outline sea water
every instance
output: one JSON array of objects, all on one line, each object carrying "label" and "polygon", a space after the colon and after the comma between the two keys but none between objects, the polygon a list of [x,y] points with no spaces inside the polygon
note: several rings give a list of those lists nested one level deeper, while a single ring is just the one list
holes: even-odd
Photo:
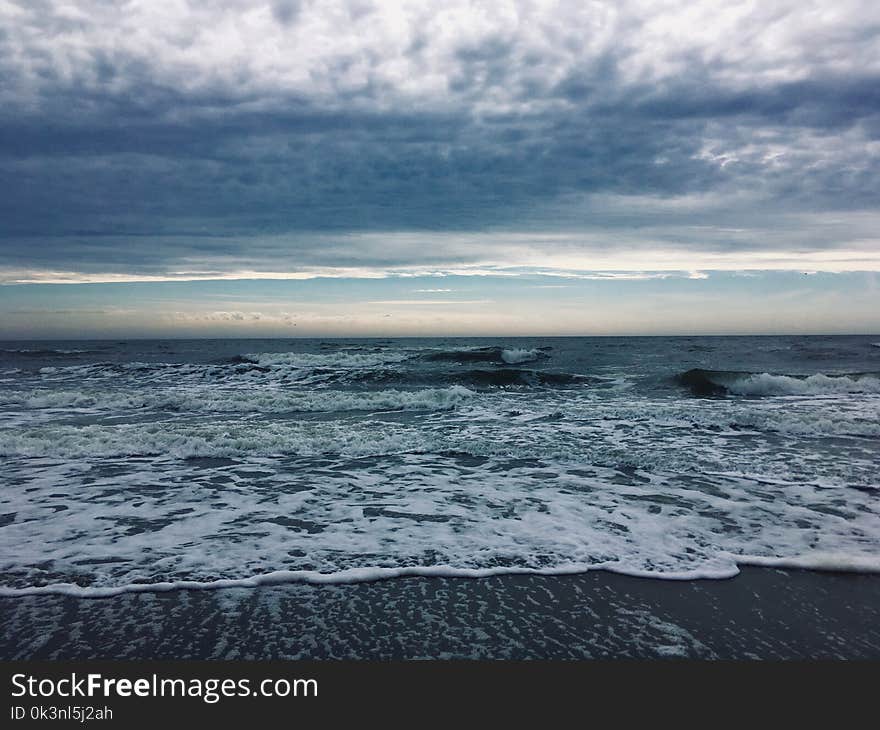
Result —
[{"label": "sea water", "polygon": [[746,564],[880,572],[880,337],[760,337],[80,341],[0,343],[0,594],[57,593],[91,596],[181,587],[216,588],[286,582],[338,583],[413,575],[474,577],[511,573],[569,574],[598,569],[665,579],[725,578]]}]

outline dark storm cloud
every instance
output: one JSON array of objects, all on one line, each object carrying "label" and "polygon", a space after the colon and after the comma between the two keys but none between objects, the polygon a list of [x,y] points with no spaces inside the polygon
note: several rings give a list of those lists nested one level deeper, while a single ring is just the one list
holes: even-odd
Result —
[{"label": "dark storm cloud", "polygon": [[300,3],[293,0],[281,0],[274,3],[272,8],[273,14],[279,23],[285,26],[289,25],[295,21],[300,11]]},{"label": "dark storm cloud", "polygon": [[[804,212],[876,209],[880,192],[880,69],[855,57],[877,48],[877,22],[854,22],[844,14],[835,28],[817,28],[792,4],[790,12],[735,20],[732,37],[706,41],[697,21],[656,46],[656,10],[634,3],[608,5],[601,23],[573,3],[562,3],[542,14],[516,2],[472,18],[456,5],[413,3],[421,12],[407,17],[368,3],[214,2],[195,4],[182,15],[160,2],[142,18],[106,2],[55,3],[45,0],[6,13],[0,38],[0,68],[8,82],[0,94],[0,243],[6,268],[162,272],[196,261],[232,262],[248,269],[278,270],[298,266],[383,266],[474,262],[504,253],[493,249],[384,248],[360,243],[348,234],[387,231],[455,232],[557,230],[596,232],[655,227],[648,239],[729,250],[757,246],[737,235],[688,236],[688,227],[753,226],[766,241]],[[657,198],[661,208],[624,213],[600,203],[609,197]],[[674,201],[715,193],[730,203],[680,211]],[[801,240],[818,249],[846,244],[847,234],[824,239],[805,226]],[[762,23],[790,28],[768,52],[759,41]],[[812,34],[825,44],[814,59],[807,44]],[[737,33],[755,48],[751,54],[737,53]],[[430,25],[443,12],[453,13],[442,24]]]}]

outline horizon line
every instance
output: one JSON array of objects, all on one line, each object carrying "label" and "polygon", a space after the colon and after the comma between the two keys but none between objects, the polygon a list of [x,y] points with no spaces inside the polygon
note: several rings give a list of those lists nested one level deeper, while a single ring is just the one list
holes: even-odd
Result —
[{"label": "horizon line", "polygon": [[347,335],[273,336],[242,336],[204,337],[169,336],[67,337],[0,338],[0,342],[109,342],[121,340],[126,341],[215,341],[238,340],[392,340],[405,339],[578,339],[601,338],[611,339],[667,337],[665,338],[723,337],[880,337],[880,332],[850,332],[840,333],[818,332],[754,332],[752,333],[704,333],[600,334],[564,335],[508,335],[486,334],[464,335]]}]

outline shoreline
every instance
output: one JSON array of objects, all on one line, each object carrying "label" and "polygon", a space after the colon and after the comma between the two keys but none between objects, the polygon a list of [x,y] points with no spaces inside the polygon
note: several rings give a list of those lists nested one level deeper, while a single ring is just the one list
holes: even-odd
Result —
[{"label": "shoreline", "polygon": [[725,579],[676,581],[627,576],[600,570],[566,576],[504,575],[480,578],[440,577],[403,577],[370,582],[329,585],[290,583],[244,588],[127,593],[101,599],[46,594],[0,598],[0,659],[581,659],[606,658],[791,659],[880,659],[880,575],[742,566],[739,575]]}]

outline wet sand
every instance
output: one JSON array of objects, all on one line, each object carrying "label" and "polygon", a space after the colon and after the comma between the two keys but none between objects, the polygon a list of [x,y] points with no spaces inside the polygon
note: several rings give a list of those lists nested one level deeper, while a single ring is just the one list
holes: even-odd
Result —
[{"label": "wet sand", "polygon": [[733,579],[683,582],[632,578],[598,571],[573,577],[509,576],[481,579],[410,578],[340,586],[283,585],[262,588],[124,595],[105,599],[81,599],[50,595],[0,600],[0,659],[548,659],[635,658],[776,659],[880,659],[880,576],[749,568]]}]

